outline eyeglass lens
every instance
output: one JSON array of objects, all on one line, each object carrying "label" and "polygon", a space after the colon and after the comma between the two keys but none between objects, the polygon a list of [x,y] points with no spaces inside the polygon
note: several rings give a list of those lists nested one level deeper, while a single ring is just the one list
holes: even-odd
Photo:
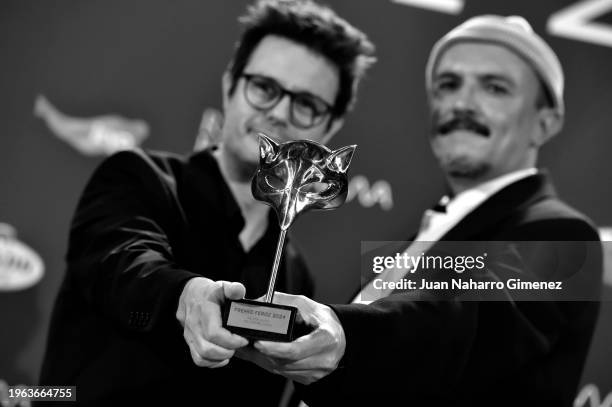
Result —
[{"label": "eyeglass lens", "polygon": [[279,84],[274,79],[259,75],[244,75],[247,80],[245,90],[247,100],[255,107],[259,109],[269,109],[275,106],[282,98],[286,94],[290,95],[291,105],[291,117],[293,124],[299,127],[311,127],[320,123],[330,111],[328,104],[316,96],[306,93],[296,93],[286,90]]}]

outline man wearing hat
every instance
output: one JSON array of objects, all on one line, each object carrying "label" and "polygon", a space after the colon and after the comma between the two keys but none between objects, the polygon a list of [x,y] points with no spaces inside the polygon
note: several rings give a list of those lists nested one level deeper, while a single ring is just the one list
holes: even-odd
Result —
[{"label": "man wearing hat", "polygon": [[[430,246],[425,255],[445,241],[496,242],[508,249],[508,258],[498,263],[488,262],[488,271],[493,276],[512,275],[540,279],[563,268],[582,282],[581,301],[562,301],[549,292],[521,299],[509,290],[495,301],[432,298],[418,291],[396,292],[372,302],[372,283],[364,287],[354,304],[325,306],[307,298],[278,294],[276,301],[297,306],[306,321],[318,327],[310,334],[288,344],[255,343],[256,352],[243,352],[242,356],[301,383],[302,394],[310,406],[343,404],[350,405],[486,406],[572,406],[598,314],[598,295],[601,284],[601,250],[598,234],[590,220],[558,198],[547,173],[536,168],[539,148],[561,130],[564,118],[563,71],[555,53],[523,18],[487,15],[472,18],[448,33],[434,45],[426,67],[426,84],[432,120],[430,143],[452,193],[445,200],[445,213],[428,212],[415,240]],[[404,253],[411,253],[414,242]]]}]

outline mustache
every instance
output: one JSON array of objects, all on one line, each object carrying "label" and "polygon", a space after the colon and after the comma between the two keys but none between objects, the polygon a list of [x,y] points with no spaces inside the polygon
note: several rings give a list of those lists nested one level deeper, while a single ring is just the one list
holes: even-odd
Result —
[{"label": "mustache", "polygon": [[469,130],[488,138],[490,134],[490,129],[476,120],[471,115],[459,114],[448,120],[436,125],[435,129],[437,134],[445,135],[456,130]]}]

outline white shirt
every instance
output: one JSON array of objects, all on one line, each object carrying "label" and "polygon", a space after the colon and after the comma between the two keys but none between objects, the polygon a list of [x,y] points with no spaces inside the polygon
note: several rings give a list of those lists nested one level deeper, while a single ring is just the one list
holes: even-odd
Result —
[{"label": "white shirt", "polygon": [[420,229],[415,241],[437,241],[449,231],[466,216],[494,194],[509,185],[519,180],[538,173],[536,168],[529,168],[505,174],[462,192],[449,201],[446,207],[446,213],[437,212],[430,209],[426,210],[423,216]]},{"label": "white shirt", "polygon": [[[423,216],[420,229],[414,241],[401,255],[405,253],[409,256],[415,256],[427,250],[439,240],[464,218],[494,194],[512,183],[537,173],[537,168],[529,168],[508,173],[488,181],[462,192],[449,201],[446,207],[446,213],[434,211],[430,209],[426,210]],[[373,288],[373,281],[364,287],[352,302],[368,304],[374,299],[382,298],[392,293]],[[386,281],[399,281],[408,273],[409,269],[399,271],[392,268],[384,270],[377,278]],[[441,202],[448,199],[444,197]],[[362,298],[369,298],[363,301]]]}]

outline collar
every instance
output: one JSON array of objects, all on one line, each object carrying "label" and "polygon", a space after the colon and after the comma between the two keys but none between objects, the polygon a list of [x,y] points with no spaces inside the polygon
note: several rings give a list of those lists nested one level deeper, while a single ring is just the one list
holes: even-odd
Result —
[{"label": "collar", "polygon": [[448,201],[446,208],[446,214],[460,214],[464,215],[470,212],[490,197],[507,186],[529,176],[537,174],[537,169],[532,167],[511,172],[495,178],[464,191]]},{"label": "collar", "polygon": [[527,207],[545,199],[552,199],[556,198],[556,193],[546,171],[542,170],[533,175],[519,179],[499,190],[461,218],[459,223],[448,231],[441,240],[488,240],[498,224],[507,218],[522,211]]},{"label": "collar", "polygon": [[533,168],[528,168],[508,173],[478,185],[462,192],[450,200],[446,195],[441,200],[437,207],[445,207],[445,211],[426,210],[423,216],[419,232],[415,239],[419,241],[437,241],[443,237],[465,218],[471,213],[481,206],[484,202],[503,189],[523,179],[537,174],[537,169]]}]

